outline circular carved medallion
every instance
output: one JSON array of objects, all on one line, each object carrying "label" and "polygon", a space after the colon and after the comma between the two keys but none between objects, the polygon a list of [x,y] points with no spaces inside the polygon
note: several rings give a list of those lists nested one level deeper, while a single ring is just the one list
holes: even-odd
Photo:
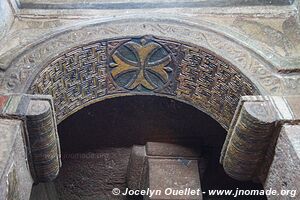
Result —
[{"label": "circular carved medallion", "polygon": [[152,91],[161,89],[169,83],[173,76],[175,69],[173,61],[173,57],[169,50],[161,44],[155,41],[148,39],[143,38],[141,39],[134,39],[130,41],[126,42],[119,46],[111,53],[111,57],[109,61],[109,72],[113,80],[118,86],[127,90],[142,91]]}]

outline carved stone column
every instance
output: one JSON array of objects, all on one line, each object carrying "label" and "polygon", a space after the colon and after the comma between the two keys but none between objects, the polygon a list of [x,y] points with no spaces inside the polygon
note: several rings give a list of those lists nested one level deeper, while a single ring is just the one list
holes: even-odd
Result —
[{"label": "carved stone column", "polygon": [[227,138],[224,145],[220,160],[224,167],[224,169],[228,175],[238,180],[245,181],[259,178],[263,182],[267,174],[269,165],[274,155],[274,145],[278,136],[278,134],[282,126],[282,124],[292,122],[296,120],[291,104],[289,101],[290,97],[264,96],[246,96],[241,98],[237,109],[228,132]]},{"label": "carved stone column", "polygon": [[[25,159],[27,169],[30,173],[32,179],[35,183],[52,181],[58,174],[61,165],[60,156],[60,149],[57,131],[52,99],[50,96],[46,96],[18,94],[12,94],[8,95],[4,95],[0,96],[0,120],[9,120],[19,123],[21,134],[14,136],[21,139],[23,142],[21,146],[25,151],[25,155],[21,158],[12,158],[18,162],[18,159]],[[5,148],[8,152],[8,157],[14,156],[10,154],[14,151],[14,146],[10,146]],[[8,160],[0,156],[1,163],[4,165],[8,165]],[[19,183],[26,184],[27,180],[24,180]],[[3,145],[6,145],[6,141],[2,141]],[[12,129],[11,134],[14,135],[15,133]],[[2,168],[0,172],[3,172]]]}]

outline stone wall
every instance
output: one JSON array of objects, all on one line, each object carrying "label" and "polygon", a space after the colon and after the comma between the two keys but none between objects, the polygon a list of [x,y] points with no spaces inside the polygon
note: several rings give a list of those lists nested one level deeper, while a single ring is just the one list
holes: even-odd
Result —
[{"label": "stone wall", "polygon": [[2,200],[29,199],[30,192],[33,180],[28,169],[27,157],[26,152],[24,146],[24,141],[22,140],[23,130],[23,125],[21,120],[11,119],[0,119],[0,128],[1,132],[0,145],[1,146],[0,153],[0,199]]},{"label": "stone wall", "polygon": [[8,2],[8,0],[0,0],[0,33],[0,38],[1,40],[8,31],[12,24],[14,18],[13,15],[11,8]]},{"label": "stone wall", "polygon": [[300,197],[299,189],[300,185],[299,180],[300,175],[299,166],[300,161],[299,158],[299,151],[300,147],[299,142],[299,137],[300,125],[293,125],[285,124],[281,129],[275,150],[275,154],[266,180],[264,184],[265,189],[267,190],[271,188],[276,190],[282,194],[279,195],[270,196],[269,200],[284,200],[293,198],[298,200]]},{"label": "stone wall", "polygon": [[83,2],[76,0],[67,0],[63,1],[55,0],[50,1],[48,0],[20,0],[20,8],[23,9],[125,9],[136,9],[159,8],[166,8],[179,7],[183,8],[198,7],[216,7],[239,6],[257,6],[276,5],[274,6],[283,5],[289,5],[293,4],[295,0],[205,0],[197,1],[183,0],[179,1],[175,0],[156,0],[148,1],[126,0],[91,0],[87,0]]}]

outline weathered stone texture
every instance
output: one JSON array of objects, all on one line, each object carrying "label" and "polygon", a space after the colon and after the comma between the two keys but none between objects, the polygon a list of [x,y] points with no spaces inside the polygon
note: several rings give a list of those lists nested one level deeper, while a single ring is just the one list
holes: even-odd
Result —
[{"label": "weathered stone texture", "polygon": [[130,157],[128,165],[129,166],[127,172],[127,184],[128,188],[135,190],[138,190],[142,188],[143,187],[142,182],[143,184],[144,167],[146,164],[146,155],[145,146],[138,146],[134,145],[132,148]]},{"label": "weathered stone texture", "polygon": [[276,115],[272,107],[265,102],[245,102],[241,110],[240,109],[239,117],[235,123],[233,123],[233,128],[230,139],[229,138],[227,149],[223,155],[224,157],[222,163],[226,172],[232,177],[238,180],[250,180],[256,176],[259,168],[262,164],[267,149],[274,130],[275,126]]},{"label": "weathered stone texture", "polygon": [[60,160],[60,147],[53,110],[49,101],[41,100],[30,100],[27,111],[26,116],[28,136],[30,143],[30,153],[33,164],[34,171],[33,175],[34,179],[38,182],[45,182],[54,180],[58,174],[61,165]]},{"label": "weathered stone texture", "polygon": [[13,14],[8,2],[10,1],[8,0],[1,0],[0,3],[0,36],[0,40],[2,39],[9,30],[11,27],[12,21],[13,23],[14,18]]},{"label": "weathered stone texture", "polygon": [[289,96],[287,97],[286,98],[287,103],[288,101],[289,106],[292,111],[295,118],[296,119],[300,119],[300,111],[299,96]]},{"label": "weathered stone texture", "polygon": [[[2,63],[2,68],[6,75],[2,82],[3,87],[3,91],[26,91],[40,71],[44,68],[46,64],[52,63],[54,58],[58,59],[57,55],[61,55],[70,51],[70,49],[80,49],[83,44],[93,44],[97,41],[111,40],[111,38],[124,38],[124,34],[133,37],[140,35],[151,35],[163,38],[168,38],[173,41],[181,41],[189,46],[203,49],[207,49],[217,55],[222,55],[222,58],[228,61],[235,66],[234,68],[242,71],[247,76],[252,79],[253,83],[259,88],[261,92],[269,92],[273,94],[281,94],[286,92],[284,82],[281,77],[275,76],[275,72],[271,70],[272,67],[254,53],[243,46],[224,37],[223,33],[218,33],[217,28],[206,23],[200,23],[199,26],[192,26],[187,22],[178,20],[158,19],[149,18],[145,16],[140,18],[120,19],[106,23],[100,21],[92,25],[87,25],[73,31],[69,31],[65,30],[61,33],[57,34],[57,37],[50,37],[49,40],[43,40],[33,45],[35,47],[21,55],[16,57],[11,57],[10,53],[4,54],[0,59]],[[19,52],[26,49],[19,48]],[[194,53],[192,49],[188,53]],[[175,45],[174,48],[181,48]]]},{"label": "weathered stone texture", "polygon": [[21,139],[24,140],[24,144],[23,148],[26,149],[27,161],[28,161],[32,176],[35,182],[44,182],[53,180],[57,175],[61,165],[60,160],[60,152],[59,141],[57,133],[56,121],[54,111],[52,100],[50,96],[37,96],[21,94],[9,94],[5,95],[2,95],[0,99],[0,117],[3,119],[14,119],[22,121],[24,130],[24,132]]},{"label": "weathered stone texture", "polygon": [[[150,95],[165,96],[188,103],[207,113],[220,123],[224,128],[228,129],[241,96],[258,94],[289,95],[300,94],[299,56],[300,44],[299,12],[295,7],[292,0],[280,0],[264,1],[256,0],[185,1],[181,3],[165,1],[142,2],[126,1],[101,1],[89,0],[82,4],[75,0],[68,0],[64,3],[51,2],[44,0],[35,1],[29,0],[21,0],[20,8],[30,8],[18,10],[16,24],[10,29],[13,20],[12,13],[7,1],[0,1],[0,83],[0,91],[41,94],[49,94],[53,96],[58,121],[60,122],[83,107],[108,98],[129,95]],[[263,159],[262,153],[271,133],[264,129],[272,129],[272,123],[262,127],[258,122],[248,124],[248,120],[253,121],[249,114],[245,119],[238,122],[240,130],[236,131],[236,137],[232,139],[230,154],[244,160],[243,170],[251,174],[257,165],[249,162]],[[14,98],[12,106],[8,107],[7,114],[24,114],[24,110],[18,108],[19,98]],[[292,5],[279,7],[230,7],[233,5]],[[259,149],[262,154],[254,158],[247,154]],[[39,127],[34,127],[40,119],[33,119],[33,124],[28,127],[40,132]],[[11,168],[10,182],[15,182],[15,169]],[[290,100],[291,108],[297,108],[297,100]],[[0,111],[7,102],[3,97],[0,101]],[[240,164],[235,160],[226,166],[236,166]],[[262,143],[256,140],[261,135],[265,136]],[[48,146],[42,140],[40,148]],[[247,150],[241,153],[239,146]],[[54,136],[53,131],[47,137]],[[51,122],[45,120],[44,125]],[[247,174],[247,179],[252,175]],[[91,8],[100,10],[88,10]],[[128,9],[124,13],[122,9]],[[156,54],[156,48],[160,53]],[[296,113],[296,118],[300,115]]]},{"label": "weathered stone texture", "polygon": [[[159,1],[149,2],[125,1],[117,2],[90,0],[82,4],[77,1],[68,1],[64,3],[41,1],[23,0],[24,5],[29,3],[31,9],[19,9],[18,18],[6,40],[0,41],[4,48],[0,50],[0,69],[1,91],[25,92],[25,86],[31,85],[27,81],[31,82],[37,71],[56,56],[76,47],[93,42],[129,36],[145,35],[149,34],[161,37],[174,39],[202,46],[225,58],[240,69],[244,69],[248,77],[252,79],[258,86],[262,85],[267,93],[278,94],[291,94],[295,91],[300,92],[298,84],[300,79],[298,74],[288,74],[289,71],[298,71],[299,61],[299,26],[297,18],[298,13],[294,5],[277,7],[273,6],[244,7],[240,5],[290,5],[293,1],[248,1],[244,0],[224,1],[189,1],[165,3],[169,8],[161,9],[164,3]],[[98,4],[105,5],[115,5],[111,8],[100,6],[102,10],[79,9],[90,7],[96,8]],[[35,5],[39,7],[41,4],[52,9],[34,9]],[[204,9],[198,4],[207,4],[208,8]],[[59,9],[59,6],[65,6],[73,9]],[[277,76],[278,71],[285,72]],[[209,7],[221,5],[220,8]],[[149,3],[155,6],[146,7]],[[181,13],[174,17],[173,13]],[[124,20],[126,25],[119,23]],[[172,24],[173,19],[176,25]],[[152,19],[154,23],[149,23]],[[94,19],[90,21],[86,19]]]},{"label": "weathered stone texture", "polygon": [[133,0],[115,0],[111,1],[103,0],[87,0],[84,2],[80,2],[77,0],[65,0],[63,3],[59,1],[40,0],[36,1],[30,0],[20,0],[20,8],[25,9],[133,9],[166,8],[175,8],[206,7],[213,7],[238,6],[245,6],[268,5],[291,5],[295,0],[235,0],[205,0],[199,1],[183,0],[179,1],[173,0],[157,0],[147,1],[141,2]]},{"label": "weathered stone texture", "polygon": [[250,180],[258,178],[263,179],[266,174],[267,165],[273,157],[273,151],[275,147],[274,141],[276,141],[278,135],[278,131],[284,123],[298,120],[295,116],[298,110],[294,109],[295,105],[291,104],[297,97],[259,96],[243,96],[240,101],[230,126],[222,151],[220,160],[224,167],[224,168],[228,175],[238,180]]},{"label": "weathered stone texture", "polygon": [[153,195],[149,194],[143,195],[145,200],[159,200],[166,199],[164,200],[177,199],[195,199],[202,200],[202,195],[200,179],[200,174],[204,168],[200,168],[206,166],[202,163],[199,150],[178,144],[153,142],[149,142],[144,146],[135,146],[131,152],[129,166],[128,164],[127,183],[129,188],[135,190],[145,190],[149,189],[153,191],[158,191],[160,192]]},{"label": "weathered stone texture", "polygon": [[[296,190],[296,194],[293,199],[299,199],[300,197],[300,162],[300,125],[284,125],[280,132],[279,136],[275,150],[275,153],[273,161],[270,167],[268,175],[266,180],[264,186],[266,190],[270,188],[277,190],[278,193],[282,190]],[[292,198],[291,195],[276,195],[274,196],[269,196],[269,200],[283,200],[292,199]]]},{"label": "weathered stone texture", "polygon": [[126,186],[126,174],[131,148],[104,148],[88,153],[67,153],[62,155],[62,161],[64,164],[61,169],[60,174],[55,181],[56,188],[59,199],[66,199],[79,200],[83,199],[90,200],[100,199],[119,200],[125,200],[126,196],[119,195],[115,197],[112,193],[112,188],[118,188],[124,193]]},{"label": "weathered stone texture", "polygon": [[[191,160],[169,159],[165,159],[149,158],[147,162],[148,163],[147,178],[147,183],[144,188],[150,188],[150,190],[160,190],[163,192],[159,195],[154,195],[151,197],[145,196],[145,200],[166,200],[177,199],[175,200],[183,199],[187,199],[191,200],[193,199],[202,200],[202,194],[198,164],[198,160]],[[172,188],[173,191],[190,189],[195,191],[199,190],[198,194],[196,193],[190,194],[192,193],[187,192],[184,194],[173,193],[169,194],[167,188]]]},{"label": "weathered stone texture", "polygon": [[19,199],[29,199],[31,189],[33,182],[27,161],[27,153],[25,149],[25,145],[23,139],[23,123],[19,120],[12,120],[0,119],[0,130],[1,134],[0,141],[0,189],[0,199],[14,200]]}]

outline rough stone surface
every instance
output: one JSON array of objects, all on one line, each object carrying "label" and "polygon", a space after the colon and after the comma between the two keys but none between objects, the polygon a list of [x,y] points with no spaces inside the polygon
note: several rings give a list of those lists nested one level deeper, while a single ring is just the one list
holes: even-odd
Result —
[{"label": "rough stone surface", "polygon": [[146,152],[147,156],[154,156],[173,157],[192,157],[197,158],[200,156],[198,152],[194,149],[186,146],[175,144],[165,143],[151,142],[147,142],[146,147]]},{"label": "rough stone surface", "polygon": [[[179,144],[175,144],[154,142],[149,142],[144,146],[135,146],[132,151],[130,157],[130,161],[128,166],[127,181],[129,188],[139,190],[160,190],[160,194],[156,194],[153,196],[148,194],[144,195],[144,199],[202,199],[202,196],[199,170],[201,174],[206,168],[201,169],[199,168],[205,166],[203,162],[200,158],[200,154],[194,149],[190,147],[189,148]],[[182,190],[183,194],[169,193],[168,188],[171,188],[175,190]],[[187,191],[188,189],[195,190],[192,194]]]},{"label": "rough stone surface", "polygon": [[[35,2],[28,0],[21,0],[24,9],[15,9],[15,23],[11,26],[13,19],[7,1],[0,1],[0,91],[5,93],[10,92],[51,94],[56,100],[56,109],[60,121],[87,105],[109,98],[135,93],[133,86],[140,86],[148,88],[147,95],[169,95],[203,110],[213,117],[227,129],[233,116],[238,100],[242,95],[252,94],[292,95],[300,94],[300,47],[299,2],[278,0],[270,1],[216,1],[200,1],[196,7],[195,1],[167,4],[153,0],[150,4],[141,4],[130,0],[125,2],[128,7],[116,7],[117,3],[105,1],[106,7],[99,1],[90,0],[78,6],[78,0],[68,0],[67,3],[58,5],[56,0],[51,6],[46,0]],[[164,48],[165,59],[157,56],[149,60],[154,64],[163,61],[158,67],[157,71],[160,75],[160,80],[148,74],[146,79],[142,73],[138,73],[136,82],[126,80],[119,80],[115,67],[119,65],[130,70],[147,67],[150,63],[141,62],[137,65],[136,60],[143,61],[146,56],[140,53],[137,59],[132,60],[133,56],[126,57],[134,65],[129,67],[117,60],[123,51],[120,47],[125,44],[131,46],[135,43],[136,50],[149,44],[135,38],[151,35],[161,40],[148,42]],[[285,5],[280,7],[274,6],[263,6],[247,7],[244,3],[254,5],[260,4]],[[107,46],[108,60],[103,57],[101,46]],[[14,171],[11,167],[10,180],[14,182]],[[105,70],[90,73],[102,65]],[[177,68],[167,65],[175,60]],[[53,75],[49,80],[39,75]],[[103,77],[109,77],[102,88]],[[63,82],[67,77],[73,77],[71,81]],[[93,101],[86,103],[92,93]],[[34,82],[39,90],[31,88]],[[169,77],[177,77],[175,83]],[[72,105],[68,111],[64,105]],[[66,95],[58,94],[62,90]],[[10,107],[12,112],[17,107]],[[110,45],[102,44],[109,41]],[[172,85],[170,90],[166,85]],[[10,1],[14,5],[17,1]],[[202,57],[203,53],[208,55]],[[115,41],[118,45],[114,46]]]},{"label": "rough stone surface", "polygon": [[226,172],[231,176],[238,180],[249,180],[264,176],[267,174],[264,170],[272,158],[272,151],[274,147],[273,142],[277,137],[277,132],[276,130],[281,128],[281,124],[286,122],[297,121],[298,119],[295,115],[298,111],[295,106],[293,107],[292,103],[296,98],[300,98],[296,96],[292,97],[264,96],[246,96],[241,98],[230,127],[222,151],[220,160],[223,165]]},{"label": "rough stone surface", "polygon": [[285,195],[275,195],[269,196],[269,200],[285,200],[293,198],[298,200],[300,197],[300,192],[299,194],[300,186],[300,168],[299,170],[300,162],[300,147],[299,143],[300,139],[300,125],[284,125],[280,133],[275,150],[275,155],[272,164],[271,164],[267,178],[264,184],[264,188],[267,190],[271,188],[279,192],[282,190],[289,190],[289,193],[292,190],[297,190],[293,194]]},{"label": "rough stone surface", "polygon": [[273,134],[275,127],[276,116],[273,108],[269,102],[261,102],[243,102],[240,110],[236,113],[238,118],[232,125],[228,134],[227,137],[222,154],[221,161],[226,172],[232,177],[238,180],[251,180],[257,176],[257,169],[261,166]]},{"label": "rough stone surface", "polygon": [[[134,36],[150,34],[179,40],[205,47],[229,60],[238,68],[254,80],[256,84],[263,86],[267,93],[278,94],[292,94],[299,91],[299,74],[289,74],[290,71],[297,71],[299,60],[298,52],[299,28],[297,21],[297,12],[293,6],[286,6],[279,9],[273,7],[247,8],[236,8],[232,7],[219,9],[208,9],[207,13],[203,13],[203,9],[182,9],[178,8],[168,9],[153,9],[129,10],[121,13],[119,9],[113,10],[104,10],[101,14],[88,11],[82,13],[80,18],[76,14],[76,10],[63,10],[51,15],[45,11],[41,12],[45,16],[49,15],[52,17],[45,19],[36,19],[37,11],[28,11],[29,18],[20,18],[15,24],[6,40],[1,43],[3,47],[0,59],[2,68],[6,77],[2,84],[3,90],[24,91],[23,86],[29,86],[24,82],[33,81],[30,77],[36,75],[31,72],[37,72],[56,55],[61,54],[68,49],[102,39],[117,38],[126,35]],[[127,26],[115,23],[120,20],[126,20]],[[169,22],[173,21],[181,26],[175,27]],[[28,46],[34,47],[29,51],[24,52]],[[154,20],[153,16],[157,16],[153,23],[149,23],[150,19]],[[276,74],[278,71],[285,72],[280,75]],[[75,22],[81,22],[70,27]],[[60,16],[54,20],[53,16]],[[175,12],[179,14],[174,17]],[[255,16],[264,16],[260,18]],[[63,20],[60,15],[64,16]]]},{"label": "rough stone surface", "polygon": [[14,119],[22,121],[24,130],[22,137],[24,141],[24,148],[26,151],[27,158],[33,179],[37,182],[43,181],[45,182],[53,180],[57,175],[61,164],[60,161],[60,150],[55,117],[51,96],[37,96],[22,94],[9,94],[1,96],[0,113],[0,118],[5,119]]},{"label": "rough stone surface", "polygon": [[[150,190],[161,190],[162,194],[158,195],[154,195],[151,197],[145,196],[145,199],[155,200],[159,200],[166,199],[164,200],[179,199],[193,199],[202,200],[202,194],[201,187],[200,178],[198,170],[198,164],[197,160],[185,160],[185,161],[178,159],[157,159],[149,158],[148,161],[148,173],[147,171],[148,180],[145,188],[150,188]],[[199,191],[199,195],[196,194],[192,195],[187,193],[182,195],[174,194],[168,195],[166,188],[172,188],[174,191],[179,190],[184,190],[188,188],[193,189],[191,190]]]},{"label": "rough stone surface", "polygon": [[31,192],[30,199],[31,200],[57,200],[60,198],[57,195],[56,189],[54,183],[52,182],[48,183],[39,183],[38,185],[34,185]]},{"label": "rough stone surface", "polygon": [[33,182],[27,161],[27,153],[25,150],[23,140],[23,126],[21,121],[17,120],[9,120],[1,119],[0,122],[1,137],[0,140],[0,178],[0,199],[10,200],[23,199],[29,199],[30,194]]},{"label": "rough stone surface", "polygon": [[143,178],[145,165],[146,165],[146,155],[145,146],[136,146],[136,145],[132,147],[132,150],[130,155],[130,159],[128,164],[127,177],[127,184],[128,188],[135,190],[139,190],[142,189]]},{"label": "rough stone surface", "polygon": [[140,2],[136,0],[115,0],[111,1],[103,0],[88,0],[82,3],[77,0],[66,0],[62,3],[61,1],[37,0],[39,1],[27,0],[20,0],[20,9],[27,9],[125,9],[123,8],[130,9],[169,8],[176,7],[206,7],[213,6],[211,7],[233,6],[233,5],[237,6],[270,5],[290,5],[295,1],[293,0],[238,0],[204,0],[200,1],[194,0],[159,0],[146,1]]},{"label": "rough stone surface", "polygon": [[29,89],[29,93],[53,95],[58,123],[78,110],[88,105],[107,98],[131,95],[145,95],[166,96],[181,101],[187,102],[209,114],[224,127],[228,127],[240,97],[244,95],[257,94],[261,92],[259,88],[236,69],[231,63],[203,48],[175,41],[166,40],[158,37],[145,35],[141,37],[121,38],[115,40],[99,41],[69,51],[53,60],[38,74]]},{"label": "rough stone surface", "polygon": [[[67,10],[57,10],[21,9],[18,14],[18,18],[5,40],[0,41],[3,47],[0,51],[1,82],[0,91],[46,93],[54,96],[56,104],[56,110],[60,121],[74,112],[89,104],[108,98],[118,96],[122,93],[118,89],[111,93],[111,89],[121,84],[116,83],[116,78],[112,81],[107,81],[111,71],[106,65],[111,65],[114,53],[121,52],[119,48],[127,38],[136,43],[135,37],[143,35],[152,35],[162,39],[162,43],[156,42],[164,48],[174,42],[169,49],[179,57],[185,52],[185,59],[176,59],[181,70],[177,79],[178,83],[177,98],[196,106],[210,114],[228,129],[238,99],[241,95],[257,93],[282,95],[299,93],[299,83],[300,77],[298,73],[288,73],[298,71],[299,58],[298,54],[299,26],[297,20],[297,10],[292,6],[282,6],[278,9],[273,7],[235,7],[209,8],[204,11],[200,8],[182,8],[178,7],[161,9],[129,9],[122,13],[119,9],[105,9],[95,12],[89,10],[81,11],[77,9]],[[214,68],[213,72],[208,70],[205,66],[225,65],[217,61],[212,63],[201,63],[198,58],[200,50],[211,55],[218,55],[218,60],[227,60],[230,70],[226,67]],[[117,42],[110,39],[115,37],[119,43],[116,47],[110,44],[108,49],[111,54],[107,55],[102,53],[106,41]],[[165,74],[173,75],[171,66],[165,66],[169,72],[161,72],[164,81],[175,85]],[[85,71],[91,63],[97,64],[98,74],[91,71]],[[152,91],[146,94],[169,95],[170,91]],[[54,79],[47,79],[43,82],[45,74],[53,74]],[[84,62],[84,67],[77,71],[71,67],[77,68]],[[28,90],[33,83],[40,88]],[[189,51],[184,46],[189,46],[197,52]],[[70,60],[79,61],[70,67]],[[244,74],[250,81],[241,80]],[[65,67],[65,72],[56,69]],[[140,84],[146,82],[139,77]],[[253,86],[258,90],[246,89]],[[227,73],[236,75],[229,78]],[[76,77],[71,80],[66,77]],[[225,120],[222,114],[228,116]],[[64,78],[70,83],[63,82]],[[122,95],[128,95],[125,91]],[[206,106],[207,101],[210,105]]]},{"label": "rough stone surface", "polygon": [[127,167],[131,150],[131,148],[105,148],[107,149],[98,150],[88,153],[73,153],[63,154],[62,159],[63,165],[59,175],[55,183],[59,199],[66,199],[79,200],[83,199],[88,200],[102,199],[117,200],[122,200],[127,198],[124,196],[116,196],[112,195],[112,188],[118,188],[124,192],[126,187],[126,177]]},{"label": "rough stone surface", "polygon": [[297,96],[288,96],[287,98],[286,96],[286,101],[287,101],[289,106],[292,111],[293,115],[294,115],[295,119],[300,119],[300,110],[299,97]]},{"label": "rough stone surface", "polygon": [[9,0],[1,0],[0,3],[0,14],[1,12],[0,21],[0,40],[5,36],[11,27],[12,23],[13,23],[14,17],[10,6],[9,5]]},{"label": "rough stone surface", "polygon": [[57,176],[61,165],[60,156],[60,147],[55,119],[52,106],[51,101],[43,100],[31,100],[29,103],[26,115],[26,125],[28,133],[28,137],[30,142],[30,153],[34,169],[33,176],[36,182],[46,182],[53,181]]}]

